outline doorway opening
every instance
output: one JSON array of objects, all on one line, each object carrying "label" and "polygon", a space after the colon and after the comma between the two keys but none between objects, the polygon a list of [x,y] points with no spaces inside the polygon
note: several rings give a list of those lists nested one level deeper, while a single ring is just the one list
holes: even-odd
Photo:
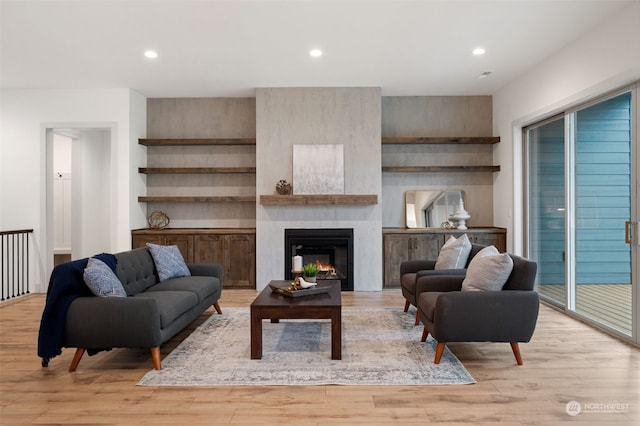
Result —
[{"label": "doorway opening", "polygon": [[112,179],[111,162],[112,128],[78,127],[53,127],[46,129],[47,199],[46,205],[47,237],[47,263],[53,266],[71,260],[90,256],[102,252],[111,245],[112,199]]}]

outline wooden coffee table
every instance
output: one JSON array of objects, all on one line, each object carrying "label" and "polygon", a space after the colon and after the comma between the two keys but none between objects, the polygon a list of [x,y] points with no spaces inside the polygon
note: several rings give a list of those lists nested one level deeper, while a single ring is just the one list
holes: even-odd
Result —
[{"label": "wooden coffee table", "polygon": [[[339,280],[323,280],[321,285],[331,285],[330,290],[326,293],[317,294],[299,297],[290,297],[273,292],[269,286],[265,287],[250,306],[251,320],[251,359],[262,359],[262,320],[269,319],[276,323],[283,319],[331,319],[331,358],[335,360],[341,360],[342,333],[341,328],[341,284]],[[288,283],[291,281],[272,281],[272,283]]]}]

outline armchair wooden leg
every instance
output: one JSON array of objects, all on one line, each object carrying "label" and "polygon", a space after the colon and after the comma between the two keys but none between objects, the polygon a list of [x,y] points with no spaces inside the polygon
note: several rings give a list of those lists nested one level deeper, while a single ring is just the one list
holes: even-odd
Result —
[{"label": "armchair wooden leg", "polygon": [[79,363],[85,352],[85,348],[77,348],[71,363],[69,367],[69,372],[74,372],[76,369]]},{"label": "armchair wooden leg", "polygon": [[443,342],[438,342],[435,355],[434,364],[439,364],[446,344]]},{"label": "armchair wooden leg", "polygon": [[416,312],[415,321],[414,325],[416,325],[416,326],[420,324],[420,317],[418,312]]},{"label": "armchair wooden leg", "polygon": [[151,353],[155,370],[161,370],[161,363],[160,348],[158,347],[152,347],[151,349]]},{"label": "armchair wooden leg", "polygon": [[218,302],[215,302],[213,306],[217,313],[221,315],[222,313],[220,306]]},{"label": "armchair wooden leg", "polygon": [[422,335],[421,340],[421,342],[425,342],[427,339],[429,333],[426,327],[425,328],[424,326]]},{"label": "armchair wooden leg", "polygon": [[511,347],[515,357],[518,365],[523,365],[522,357],[521,356],[518,343],[516,342],[510,342]]},{"label": "armchair wooden leg", "polygon": [[404,308],[404,312],[407,312],[410,306],[410,303],[407,299],[405,302]]}]

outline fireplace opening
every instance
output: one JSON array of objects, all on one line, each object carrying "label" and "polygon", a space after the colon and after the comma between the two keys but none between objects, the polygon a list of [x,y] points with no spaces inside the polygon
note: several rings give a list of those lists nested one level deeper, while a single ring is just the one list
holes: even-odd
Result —
[{"label": "fireplace opening", "polygon": [[317,276],[318,280],[328,279],[341,281],[341,291],[353,291],[354,287],[353,280],[353,229],[333,229],[323,228],[321,229],[285,229],[285,269],[284,273],[285,279],[294,279],[292,268],[293,264],[292,260],[294,256],[302,256],[304,265],[310,263],[316,264],[319,270]]}]

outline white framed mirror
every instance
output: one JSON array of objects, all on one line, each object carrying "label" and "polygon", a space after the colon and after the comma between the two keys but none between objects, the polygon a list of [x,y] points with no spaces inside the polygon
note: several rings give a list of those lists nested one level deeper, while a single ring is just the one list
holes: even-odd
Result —
[{"label": "white framed mirror", "polygon": [[449,216],[457,210],[460,200],[464,201],[464,191],[460,190],[411,190],[405,192],[405,200],[406,224],[407,228],[440,228],[449,221]]}]

